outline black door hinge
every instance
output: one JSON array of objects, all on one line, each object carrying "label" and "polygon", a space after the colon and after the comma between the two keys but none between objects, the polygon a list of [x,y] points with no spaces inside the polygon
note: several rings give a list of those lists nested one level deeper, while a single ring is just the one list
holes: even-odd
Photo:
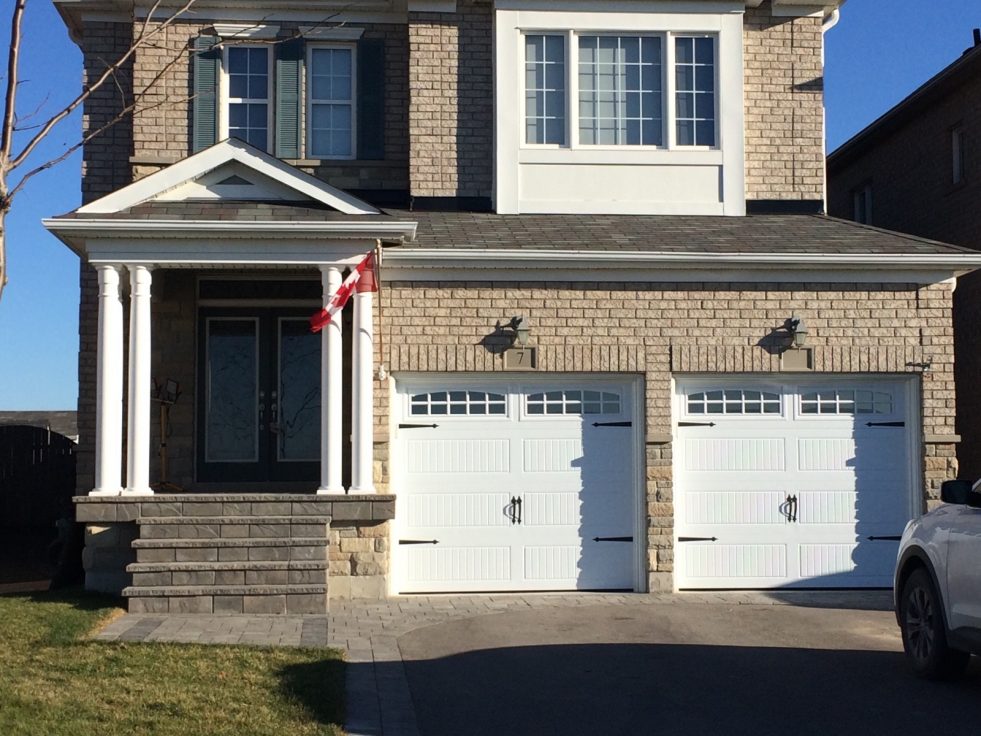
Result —
[{"label": "black door hinge", "polygon": [[400,423],[398,426],[399,429],[405,429],[428,428],[436,428],[439,426],[435,423],[431,424],[420,424],[404,423]]},{"label": "black door hinge", "polygon": [[870,541],[901,541],[901,535],[891,535],[889,536],[872,536],[866,537]]},{"label": "black door hinge", "polygon": [[895,421],[893,422],[867,422],[866,425],[868,427],[905,427],[905,421]]},{"label": "black door hinge", "polygon": [[632,427],[632,421],[620,421],[618,422],[594,422],[592,426],[597,427]]},{"label": "black door hinge", "polygon": [[685,542],[718,541],[718,538],[714,537],[679,537],[677,542]]},{"label": "black door hinge", "polygon": [[631,536],[625,536],[623,537],[597,537],[593,538],[593,542],[633,542],[634,538]]},{"label": "black door hinge", "polygon": [[398,543],[400,545],[429,545],[427,544],[435,545],[439,543],[439,541],[434,539],[432,540],[418,540],[409,539],[405,540],[399,540]]},{"label": "black door hinge", "polygon": [[713,427],[717,425],[713,422],[679,422],[678,425],[680,427]]}]

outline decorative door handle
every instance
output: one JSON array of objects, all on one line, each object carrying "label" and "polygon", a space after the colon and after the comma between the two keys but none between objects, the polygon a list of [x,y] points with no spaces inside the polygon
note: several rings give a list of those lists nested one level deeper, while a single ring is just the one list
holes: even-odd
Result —
[{"label": "decorative door handle", "polygon": [[795,494],[790,498],[791,504],[791,521],[795,523],[797,522],[798,506],[798,498]]},{"label": "decorative door handle", "polygon": [[512,525],[516,523],[516,515],[517,497],[512,496],[509,503],[508,510],[510,521]]},{"label": "decorative door handle", "polygon": [[522,523],[522,508],[523,502],[521,497],[517,497],[517,523],[520,524]]}]

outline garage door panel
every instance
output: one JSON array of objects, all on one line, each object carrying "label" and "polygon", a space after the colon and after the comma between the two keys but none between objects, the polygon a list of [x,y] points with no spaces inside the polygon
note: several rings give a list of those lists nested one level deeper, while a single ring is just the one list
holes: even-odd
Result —
[{"label": "garage door panel", "polygon": [[865,579],[878,579],[880,585],[886,586],[891,584],[896,551],[894,546],[879,545],[875,542],[857,542],[833,544],[804,544],[800,546],[799,567],[799,576],[816,584],[849,584],[849,578],[860,572]]},{"label": "garage door panel", "polygon": [[433,592],[456,590],[468,590],[491,589],[496,586],[500,589],[512,579],[510,546],[457,546],[441,544],[437,546],[412,545],[402,549],[405,569],[403,577],[409,584]]},{"label": "garage door panel", "polygon": [[727,439],[714,437],[702,439],[687,439],[684,444],[685,469],[694,472],[738,472],[783,471],[786,466],[785,440],[760,438]]},{"label": "garage door panel", "polygon": [[522,493],[522,523],[530,527],[539,526],[579,526],[581,519],[581,505],[580,493],[576,491],[569,492],[554,492]]},{"label": "garage door panel", "polygon": [[506,473],[510,471],[510,460],[509,441],[505,439],[425,439],[407,442],[408,472],[414,474],[463,474]]},{"label": "garage door panel", "polygon": [[522,469],[527,473],[552,473],[563,472],[578,473],[583,455],[583,446],[580,438],[566,438],[552,439],[539,438],[522,440]]},{"label": "garage door panel", "polygon": [[892,476],[902,472],[902,468],[897,468],[894,457],[895,443],[894,438],[874,437],[867,437],[856,438],[802,438],[798,440],[798,470],[818,472],[837,471],[853,473],[858,472],[885,472]]},{"label": "garage door panel", "polygon": [[696,492],[685,493],[683,506],[684,520],[689,525],[708,525],[787,524],[787,518],[782,508],[788,494],[782,491],[718,491]]},{"label": "garage door panel", "polygon": [[787,546],[782,544],[764,544],[685,543],[684,553],[685,577],[692,583],[692,587],[699,587],[699,581],[706,581],[723,579],[732,580],[763,579],[773,581],[787,578]]},{"label": "garage door panel", "polygon": [[405,501],[405,515],[408,528],[417,527],[483,527],[506,526],[511,523],[507,509],[511,498],[505,493],[454,493],[450,492],[428,493],[421,492],[407,495]]}]

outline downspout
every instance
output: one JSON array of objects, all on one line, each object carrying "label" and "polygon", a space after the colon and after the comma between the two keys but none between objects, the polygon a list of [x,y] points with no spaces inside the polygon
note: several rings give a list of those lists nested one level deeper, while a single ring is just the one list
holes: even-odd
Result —
[{"label": "downspout", "polygon": [[[827,120],[826,105],[822,101],[822,153],[824,164],[823,168],[824,176],[823,189],[824,213],[828,214],[828,186],[827,163]],[[822,44],[821,49],[822,77],[824,73],[825,61],[825,51],[824,36],[838,24],[840,20],[840,8],[836,7],[824,19],[822,26]]]}]

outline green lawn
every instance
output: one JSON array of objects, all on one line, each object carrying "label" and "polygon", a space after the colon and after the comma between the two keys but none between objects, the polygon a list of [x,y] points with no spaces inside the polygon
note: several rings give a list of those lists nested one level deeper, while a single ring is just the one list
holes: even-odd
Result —
[{"label": "green lawn", "polygon": [[84,637],[115,612],[116,600],[76,593],[0,596],[0,735],[9,736],[24,734],[51,736],[111,736],[117,734],[203,735],[233,734],[237,736],[343,734],[343,663],[337,650],[155,644],[96,643]]}]

